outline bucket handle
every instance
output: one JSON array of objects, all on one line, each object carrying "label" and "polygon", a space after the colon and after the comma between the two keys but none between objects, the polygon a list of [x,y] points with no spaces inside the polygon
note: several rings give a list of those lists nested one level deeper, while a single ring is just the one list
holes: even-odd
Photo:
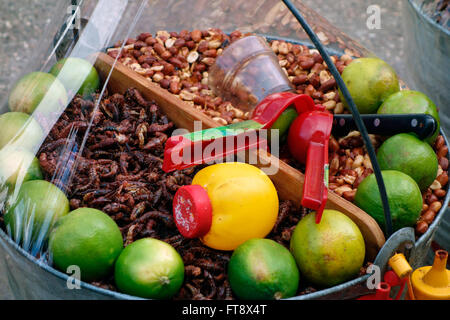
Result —
[{"label": "bucket handle", "polygon": [[385,232],[388,238],[393,234],[391,213],[389,205],[385,186],[380,167],[377,160],[375,151],[368,134],[368,132],[362,120],[359,112],[340,74],[318,37],[309,25],[300,12],[293,4],[290,0],[283,0],[284,3],[288,8],[303,28],[314,45],[320,53],[328,67],[349,106],[349,108],[352,114],[358,129],[360,132],[369,155],[372,165],[378,186],[383,206],[386,224],[386,228]]}]

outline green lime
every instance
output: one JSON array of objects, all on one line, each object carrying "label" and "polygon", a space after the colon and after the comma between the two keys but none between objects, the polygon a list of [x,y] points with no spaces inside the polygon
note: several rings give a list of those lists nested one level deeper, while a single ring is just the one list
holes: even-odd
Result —
[{"label": "green lime", "polygon": [[[360,113],[367,114],[376,113],[379,107],[387,97],[400,90],[399,82],[394,69],[384,61],[378,58],[360,58],[352,61],[344,70],[342,74],[342,78],[348,89]],[[341,90],[339,90],[339,95],[345,106],[349,107],[342,94]]]},{"label": "green lime", "polygon": [[25,149],[11,146],[7,146],[0,150],[0,185],[6,185],[11,188],[15,186],[17,181],[19,184],[31,180],[40,180],[43,178],[38,159],[34,155],[34,154]]},{"label": "green lime", "polygon": [[22,238],[23,241],[38,241],[37,239],[45,239],[54,223],[61,217],[65,215],[69,212],[69,202],[64,193],[56,186],[44,180],[32,180],[24,183],[21,187],[16,200],[10,209],[6,213],[4,217],[5,225],[10,229],[12,238],[19,242]]},{"label": "green lime", "polygon": [[438,123],[438,127],[434,135],[425,140],[431,144],[435,141],[439,133],[440,123],[440,118],[436,106],[431,99],[421,92],[408,90],[404,90],[391,95],[387,98],[380,107],[376,113],[383,114],[402,114],[421,113],[428,114],[434,117]]},{"label": "green lime", "polygon": [[182,258],[174,248],[165,242],[151,238],[145,238],[136,241],[127,246],[122,252],[115,264],[115,279],[118,289],[124,293],[150,299],[166,299],[170,298],[178,292],[184,280],[184,264]]},{"label": "green lime", "polygon": [[292,297],[296,294],[299,283],[299,273],[294,259],[289,250],[272,240],[266,239],[251,239],[240,245],[233,253],[228,266],[228,275],[231,287],[236,296],[241,299],[279,299]]},{"label": "green lime", "polygon": [[32,149],[33,147],[37,147],[44,135],[43,131],[37,121],[32,117],[27,114],[20,112],[8,112],[0,115],[0,149],[7,145]]},{"label": "green lime", "polygon": [[12,90],[9,99],[9,106],[11,111],[24,112],[29,114],[33,113],[39,106],[39,111],[45,114],[52,111],[57,111],[66,106],[68,101],[67,93],[62,83],[52,75],[44,72],[32,72],[20,79]]},{"label": "green lime", "polygon": [[290,126],[295,119],[297,118],[298,114],[295,108],[293,107],[288,107],[277,119],[271,127],[272,130],[276,129],[279,130],[279,134],[280,140],[284,139],[288,131]]},{"label": "green lime", "polygon": [[365,252],[365,246],[364,239],[357,225],[348,217],[339,211],[333,210],[324,210],[321,221],[318,225],[315,221],[315,211],[307,215],[298,223],[295,229],[290,242],[290,249],[295,258],[301,274],[312,283],[321,286],[328,287],[342,283],[356,276],[364,262]]},{"label": "green lime", "polygon": [[[423,203],[420,189],[415,181],[409,176],[403,172],[392,170],[383,170],[382,175],[386,189],[391,213],[391,217],[394,231],[398,230],[405,227],[412,227],[417,221],[420,215]],[[360,183],[355,196],[355,204],[365,211],[375,219],[381,227],[385,229],[385,217],[381,199],[375,175],[371,174]]]},{"label": "green lime", "polygon": [[69,213],[58,221],[49,236],[49,251],[55,267],[61,271],[66,272],[69,266],[77,266],[80,268],[81,280],[88,281],[100,280],[109,274],[113,269],[115,261],[120,254],[123,248],[123,240],[120,230],[114,220],[106,214],[99,210],[90,208],[80,208]]},{"label": "green lime", "polygon": [[51,68],[50,73],[59,79],[67,90],[73,94],[77,93],[84,96],[88,95],[94,92],[99,88],[100,80],[98,73],[91,63],[86,60],[79,58],[69,57],[71,58],[65,58],[60,60]]},{"label": "green lime", "polygon": [[378,150],[377,157],[381,170],[396,170],[407,174],[415,180],[421,190],[424,191],[432,184],[436,177],[438,169],[438,159],[432,147],[427,143],[410,134],[400,133],[387,139]]}]

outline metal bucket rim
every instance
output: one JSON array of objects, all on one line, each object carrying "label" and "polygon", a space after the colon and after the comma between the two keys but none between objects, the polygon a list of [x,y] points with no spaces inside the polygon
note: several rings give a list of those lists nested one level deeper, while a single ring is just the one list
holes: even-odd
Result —
[{"label": "metal bucket rim", "polygon": [[[31,262],[38,265],[41,268],[53,275],[67,282],[70,276],[37,259],[23,249],[16,243],[0,228],[0,239],[2,239],[19,252],[24,257]],[[355,285],[366,280],[370,275],[367,274],[335,286],[314,292],[289,298],[283,300],[298,300],[323,296],[325,294],[332,293],[341,289],[344,289],[350,286]],[[98,287],[83,281],[80,281],[80,287],[86,289],[117,299],[130,300],[148,300],[143,298],[109,290]]]},{"label": "metal bucket rim", "polygon": [[[38,265],[41,268],[55,276],[65,281],[69,279],[69,275],[57,270],[49,265],[40,261],[27,252],[16,243],[0,228],[0,238],[4,240],[18,251],[23,256],[31,262]],[[368,275],[364,275],[341,284],[311,293],[292,297],[286,300],[294,300],[313,299],[348,287],[364,281],[370,276]],[[121,293],[109,290],[98,287],[83,281],[80,281],[80,287],[114,298],[127,300],[134,299],[145,300],[142,298]],[[429,233],[434,232],[434,228],[440,221],[444,215],[445,212],[450,201],[450,195],[449,191],[450,187],[450,182],[447,186],[446,194],[443,205],[441,209],[427,231],[415,242],[415,246],[419,245],[428,238]],[[447,146],[449,145],[448,141],[441,127],[440,132],[444,139]],[[450,152],[446,155],[449,157]]]},{"label": "metal bucket rim", "polygon": [[[10,245],[24,257],[29,261],[37,265],[41,268],[53,275],[67,282],[69,275],[57,270],[48,264],[41,261],[26,251],[16,243],[0,228],[0,239],[2,239]],[[91,290],[98,293],[120,299],[130,300],[131,299],[141,299],[143,298],[131,296],[126,294],[116,292],[98,287],[83,281],[80,281],[80,287]]]}]

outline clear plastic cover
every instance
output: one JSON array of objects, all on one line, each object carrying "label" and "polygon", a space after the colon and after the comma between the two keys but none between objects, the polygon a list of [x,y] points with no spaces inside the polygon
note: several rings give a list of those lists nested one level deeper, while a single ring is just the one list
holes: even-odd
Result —
[{"label": "clear plastic cover", "polygon": [[[173,95],[220,126],[249,119],[246,112],[214,95],[208,86],[208,70],[225,46],[249,33],[264,36],[277,57],[281,66],[298,93],[305,93],[334,113],[345,113],[335,82],[317,51],[312,49],[309,40],[295,19],[282,2],[274,0],[252,2],[247,0],[214,1],[202,0],[174,1],[79,0],[77,7],[60,0],[55,8],[51,26],[43,32],[41,49],[29,60],[28,68],[21,75],[11,75],[10,95],[2,100],[0,116],[0,209],[2,213],[2,227],[17,244],[43,262],[52,265],[52,257],[48,248],[48,238],[56,222],[70,211],[83,207],[96,208],[108,214],[118,225],[126,246],[141,238],[151,237],[165,241],[174,247],[182,257],[185,265],[185,282],[175,297],[181,299],[233,299],[225,269],[232,253],[215,251],[204,246],[199,240],[183,239],[174,226],[171,209],[173,197],[179,186],[190,184],[199,167],[168,174],[161,170],[164,144],[181,120],[171,119],[163,110],[164,95],[152,97],[143,92],[146,83],[160,87],[173,99]],[[343,34],[299,1],[294,1],[332,55],[340,72],[355,58],[373,55],[355,41]],[[281,200],[279,218],[269,237],[287,247],[294,226],[308,211],[287,200]],[[371,174],[371,168],[355,134],[338,142],[338,148],[349,149],[360,148],[361,176]],[[110,274],[104,278],[87,281],[100,287],[117,290],[114,279]],[[351,183],[347,188],[335,191],[348,200],[354,187]],[[281,151],[280,158],[299,170],[304,169]],[[305,294],[318,289],[301,286],[296,294]],[[133,79],[125,70],[131,71],[140,78]]]}]

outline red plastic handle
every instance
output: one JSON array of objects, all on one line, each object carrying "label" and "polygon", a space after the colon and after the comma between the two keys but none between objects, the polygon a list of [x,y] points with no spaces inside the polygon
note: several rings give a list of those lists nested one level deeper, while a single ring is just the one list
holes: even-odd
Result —
[{"label": "red plastic handle", "polygon": [[[401,279],[396,275],[394,271],[390,270],[385,272],[384,278],[384,282],[381,282],[376,289],[376,293],[363,296],[356,300],[400,300],[402,294],[406,284],[408,278]],[[401,286],[394,299],[390,297],[391,288]]]},{"label": "red plastic handle", "polygon": [[320,105],[316,105],[311,97],[305,94],[297,94],[289,92],[281,92],[272,94],[263,99],[255,108],[252,112],[251,119],[263,125],[263,128],[270,128],[278,118],[289,106],[294,105],[298,114],[314,110],[325,111],[324,107]]},{"label": "red plastic handle", "polygon": [[375,294],[371,294],[363,296],[357,299],[358,300],[392,300],[389,295],[390,295],[391,287],[387,282],[381,282],[378,286],[376,290]]},{"label": "red plastic handle", "polygon": [[384,278],[384,282],[388,283],[391,287],[392,287],[400,286],[400,289],[399,289],[397,294],[394,299],[395,300],[400,300],[401,296],[403,292],[408,279],[407,277],[401,279],[397,276],[393,270],[390,270],[385,272]]},{"label": "red plastic handle", "polygon": [[166,143],[164,154],[164,159],[162,168],[164,172],[171,172],[175,170],[182,170],[196,165],[208,163],[226,158],[228,156],[242,151],[258,149],[268,152],[268,143],[266,139],[255,135],[256,139],[247,138],[250,132],[244,132],[237,135],[224,136],[214,139],[193,141],[183,136],[174,136],[169,138]]},{"label": "red plastic handle", "polygon": [[327,201],[328,193],[328,145],[332,127],[333,120],[333,116],[330,112],[319,111],[323,106],[316,106],[317,110],[301,113],[292,124],[289,130],[288,141],[289,149],[294,158],[300,162],[306,164],[305,180],[303,188],[302,199],[302,206],[316,211],[316,223],[320,222],[325,205]]},{"label": "red plastic handle", "polygon": [[307,157],[304,188],[303,189],[302,206],[316,210],[316,222],[319,223],[321,218],[327,197],[325,179],[326,166],[328,161],[328,143],[322,143],[311,141],[308,148]]}]

